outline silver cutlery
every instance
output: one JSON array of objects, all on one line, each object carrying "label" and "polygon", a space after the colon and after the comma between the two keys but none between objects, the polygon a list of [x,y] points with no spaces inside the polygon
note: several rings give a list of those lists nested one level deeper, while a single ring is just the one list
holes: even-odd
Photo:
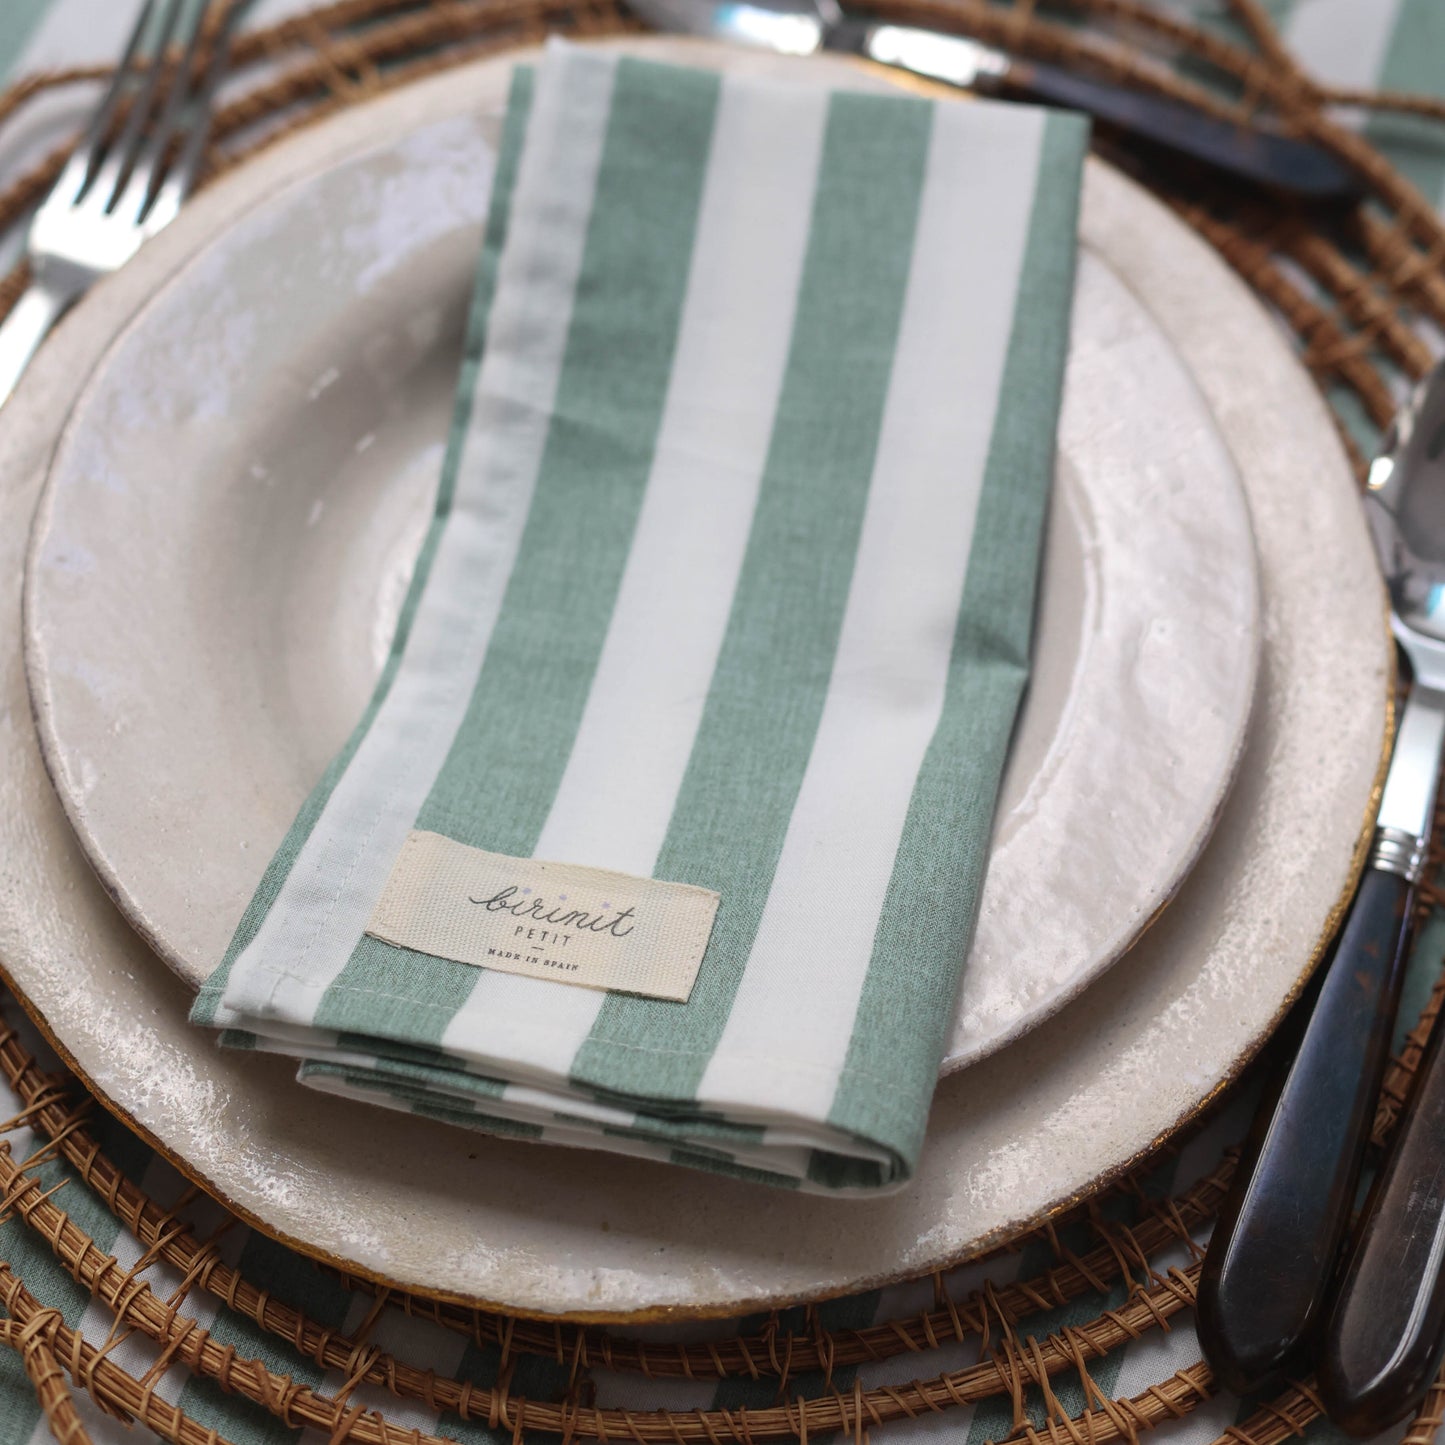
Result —
[{"label": "silver cutlery", "polygon": [[[1393,631],[1414,672],[1385,784],[1369,862],[1277,1100],[1263,1108],[1209,1245],[1199,1288],[1198,1329],[1205,1355],[1223,1385],[1247,1393],[1304,1364],[1317,1349],[1373,1119],[1399,997],[1406,946],[1437,793],[1445,721],[1445,371],[1435,370],[1401,411],[1371,468],[1364,508],[1389,592]],[[1408,1234],[1377,1228],[1373,1253],[1428,1263],[1417,1244],[1431,1207],[1411,1201]],[[1405,1304],[1416,1293],[1418,1270],[1408,1289],[1395,1261],[1391,1327],[1399,1339],[1420,1326]],[[1364,1391],[1365,1366],[1353,1355],[1339,1364],[1337,1398]],[[1347,1285],[1342,1304],[1349,1339],[1364,1339],[1358,1308],[1366,1285]],[[1435,1188],[1435,1244],[1445,1248],[1439,1188]],[[1378,1330],[1370,1336],[1370,1349],[1384,1346]]]},{"label": "silver cutlery", "polygon": [[658,29],[727,41],[789,54],[809,55],[825,49],[851,54],[960,88],[1014,96],[1082,111],[1100,122],[1129,132],[1135,138],[1256,183],[1309,200],[1338,202],[1358,199],[1363,192],[1357,175],[1321,146],[1262,127],[1234,124],[1167,97],[1015,57],[968,38],[872,20],[843,11],[836,0],[785,0],[736,3],[732,0],[626,0],[635,14]]},{"label": "silver cutlery", "polygon": [[[1392,1146],[1351,1247],[1319,1353],[1320,1390],[1335,1420],[1354,1434],[1375,1434],[1410,1413],[1435,1378],[1445,1346],[1445,1064],[1441,1063],[1442,1032],[1437,1028],[1422,1063]],[[1398,840],[1396,857],[1423,850],[1414,843],[1428,824],[1434,769],[1445,723],[1445,367],[1436,367],[1395,425],[1388,452],[1371,469],[1366,503],[1390,587],[1396,636],[1409,656],[1416,677],[1395,748],[1404,761],[1398,783],[1393,766],[1380,811],[1380,827]]]},{"label": "silver cutlery", "polygon": [[[210,105],[224,67],[230,31],[240,7],[229,5],[198,74],[197,60],[211,7],[208,0],[146,0],[110,83],[79,144],[32,219],[25,252],[33,280],[0,327],[0,405],[9,397],[42,340],[66,309],[98,280],[122,266],[141,245],[173,219],[194,183],[209,126]],[[164,59],[174,46],[182,49],[169,90],[162,98],[161,81],[170,70]]]}]

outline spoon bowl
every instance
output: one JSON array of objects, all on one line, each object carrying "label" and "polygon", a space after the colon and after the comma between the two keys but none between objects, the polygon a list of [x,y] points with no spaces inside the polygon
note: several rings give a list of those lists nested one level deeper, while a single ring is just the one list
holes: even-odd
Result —
[{"label": "spoon bowl", "polygon": [[1393,629],[1412,666],[1416,683],[1431,688],[1445,688],[1445,368],[1438,367],[1426,376],[1385,434],[1380,452],[1370,467],[1365,502],[1367,517],[1390,595]]}]

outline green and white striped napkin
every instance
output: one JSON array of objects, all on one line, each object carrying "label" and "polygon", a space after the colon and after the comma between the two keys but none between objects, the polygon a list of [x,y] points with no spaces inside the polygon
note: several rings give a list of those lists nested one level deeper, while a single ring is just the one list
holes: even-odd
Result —
[{"label": "green and white striped napkin", "polygon": [[389,661],[365,717],[302,810],[192,1015],[234,1045],[296,1054],[305,1084],[501,1133],[637,1154],[828,1192],[897,1187],[914,1167],[973,921],[998,782],[1023,683],[1068,324],[1084,122],[1033,108],[848,93],[658,65],[554,44],[535,76],[519,71],[498,168],[451,445],[435,511]]}]

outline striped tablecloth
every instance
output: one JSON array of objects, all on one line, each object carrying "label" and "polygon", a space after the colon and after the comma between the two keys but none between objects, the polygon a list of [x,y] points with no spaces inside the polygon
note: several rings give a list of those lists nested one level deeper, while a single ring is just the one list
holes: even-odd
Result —
[{"label": "striped tablecloth", "polygon": [[[1266,0],[1293,51],[1322,79],[1342,85],[1420,91],[1445,96],[1445,0]],[[110,61],[118,52],[142,0],[0,0],[0,67],[9,79],[39,69]],[[302,1309],[320,1324],[350,1331],[362,1323],[373,1301],[260,1235],[237,1226],[223,1235],[222,1255],[249,1279]],[[593,1371],[598,1404],[638,1408],[760,1407],[776,1403],[776,1380],[649,1381],[639,1376]],[[0,1225],[0,1256],[96,1344],[107,1338],[111,1316],[65,1273],[42,1240],[16,1219]],[[452,1333],[388,1309],[370,1334],[372,1342],[405,1360],[487,1386],[496,1378],[497,1356]],[[1089,1366],[1095,1384],[1113,1397],[1129,1396],[1199,1361],[1199,1350],[1188,1315]],[[174,1369],[163,1376],[156,1392],[238,1445],[290,1440],[298,1434],[252,1405]],[[1398,117],[1372,117],[1361,126],[1425,193],[1445,204],[1445,127]],[[204,1293],[193,1290],[185,1307],[219,1341],[323,1390],[343,1385]],[[74,126],[93,98],[81,87],[44,97],[0,133],[0,181],[53,145]],[[891,1426],[887,1437],[904,1445],[928,1439],[978,1445],[1009,1433],[1013,1408],[1006,1399]],[[931,1279],[827,1303],[817,1313],[827,1329],[854,1328],[916,1312],[934,1301]],[[17,1356],[0,1350],[0,1445],[30,1445],[51,1438]],[[185,1181],[105,1115],[96,1115],[104,1146],[128,1176],[164,1204],[180,1196]],[[457,1420],[362,1385],[352,1399],[384,1410],[390,1421],[472,1442],[507,1445],[511,1432]],[[1240,1137],[1244,1100],[1161,1165],[1152,1187],[1176,1192],[1216,1161],[1223,1142]],[[100,1246],[129,1268],[141,1250],[96,1196],[73,1180],[57,1200]],[[893,1384],[974,1363],[977,1339],[921,1355],[908,1352],[856,1371],[861,1386]],[[1153,1433],[1162,1445],[1204,1445],[1253,1412],[1256,1404],[1225,1395]],[[1047,1268],[1055,1258],[1040,1246],[952,1273],[949,1293],[957,1298],[987,1277],[997,1287]],[[1019,1331],[1043,1337],[1125,1301],[1122,1284],[1110,1294],[1090,1294],[1020,1322]],[[1427,927],[1417,950],[1401,1018],[1413,1021],[1445,952],[1445,921]],[[567,1383],[568,1369],[550,1360],[525,1356],[510,1382],[513,1394],[557,1398]],[[134,1441],[135,1433],[94,1409],[82,1395],[78,1404],[97,1445]],[[1161,9],[1224,25],[1222,0],[1156,0]],[[265,25],[306,8],[310,0],[256,0],[249,23]],[[149,1363],[146,1343],[132,1336],[109,1356],[137,1374]],[[1061,1407],[1075,1413],[1087,1404],[1078,1381],[1065,1374],[1054,1382]],[[689,1331],[688,1338],[726,1337],[758,1324],[732,1320]],[[151,1265],[145,1276],[162,1297],[180,1283],[164,1266]],[[221,1219],[216,1206],[204,1203],[189,1210],[203,1235]],[[17,1159],[38,1142],[22,1127],[6,1135]],[[1159,1270],[1189,1262],[1183,1244],[1152,1261]],[[1307,1431],[1311,1443],[1345,1438],[1321,1422]],[[855,1384],[852,1368],[833,1372],[832,1387],[848,1394]],[[47,1188],[66,1177],[65,1167],[49,1162],[41,1170]],[[21,1107],[0,1082],[0,1118]],[[7,1001],[5,1021],[26,1027]],[[10,260],[17,241],[7,238],[0,259]],[[1399,1440],[1403,1426],[1381,1440]]]}]

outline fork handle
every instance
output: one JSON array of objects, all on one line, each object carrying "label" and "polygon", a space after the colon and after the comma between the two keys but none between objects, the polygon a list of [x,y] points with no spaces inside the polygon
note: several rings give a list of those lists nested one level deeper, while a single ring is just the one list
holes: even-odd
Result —
[{"label": "fork handle", "polygon": [[40,344],[74,297],[56,288],[33,282],[21,296],[0,326],[0,406],[8,399]]}]

